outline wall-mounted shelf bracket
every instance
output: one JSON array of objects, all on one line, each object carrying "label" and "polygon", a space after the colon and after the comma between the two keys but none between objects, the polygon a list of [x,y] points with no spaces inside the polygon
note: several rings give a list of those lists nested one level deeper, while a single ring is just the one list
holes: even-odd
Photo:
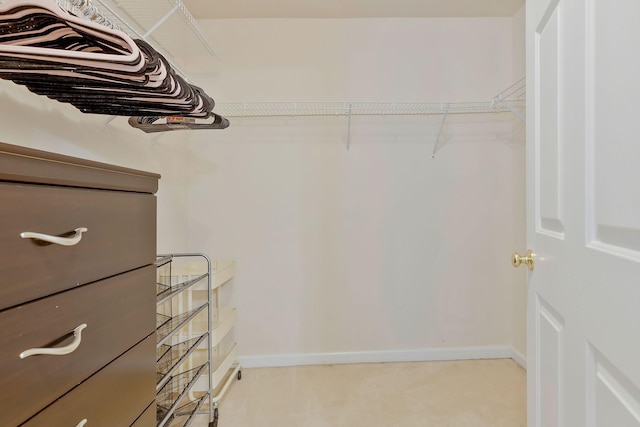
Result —
[{"label": "wall-mounted shelf bracket", "polygon": [[441,108],[443,112],[443,116],[441,122],[438,134],[434,144],[434,146],[432,154],[432,159],[435,159],[436,152],[441,148],[440,144],[440,139],[441,139],[444,128],[445,122],[447,118],[449,110],[449,104],[442,104]]},{"label": "wall-mounted shelf bracket", "polygon": [[115,121],[116,116],[110,116],[109,118],[104,121],[101,128],[103,132],[106,132],[108,130],[108,126],[114,119]]},{"label": "wall-mounted shelf bracket", "polygon": [[147,41],[149,36],[155,31],[172,16],[175,12],[179,10],[180,6],[179,4],[176,4],[170,11],[155,24],[142,36],[143,40]]},{"label": "wall-mounted shelf bracket", "polygon": [[505,106],[508,110],[512,112],[517,118],[526,123],[526,119],[524,115],[520,112],[515,109],[508,101],[501,99],[499,97],[495,100]]},{"label": "wall-mounted shelf bracket", "polygon": [[523,78],[518,81],[494,97],[492,104],[492,106],[501,105],[503,106],[523,122],[526,122],[526,116],[515,108],[514,103],[518,104],[521,108],[525,107],[524,103],[526,94],[526,78]]},{"label": "wall-mounted shelf bracket", "polygon": [[153,144],[157,143],[160,138],[165,134],[160,132],[159,132],[151,138],[151,143]]}]

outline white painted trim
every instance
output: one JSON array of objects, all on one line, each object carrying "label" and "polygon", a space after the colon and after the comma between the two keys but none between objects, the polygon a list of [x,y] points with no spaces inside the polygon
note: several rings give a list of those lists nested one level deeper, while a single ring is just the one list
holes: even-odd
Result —
[{"label": "white painted trim", "polygon": [[512,350],[512,354],[511,358],[517,363],[524,369],[526,370],[527,368],[527,360],[525,355],[524,355],[514,348]]},{"label": "white painted trim", "polygon": [[513,359],[522,366],[525,358],[510,346],[485,346],[481,347],[448,348],[432,349],[380,351],[295,354],[252,356],[243,356],[238,358],[244,368],[282,367],[315,365],[373,363],[412,362],[489,359]]}]

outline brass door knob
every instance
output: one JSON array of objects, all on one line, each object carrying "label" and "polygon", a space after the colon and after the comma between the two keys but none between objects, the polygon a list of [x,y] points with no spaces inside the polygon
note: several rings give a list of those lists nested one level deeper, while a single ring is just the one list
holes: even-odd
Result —
[{"label": "brass door knob", "polygon": [[528,250],[526,256],[522,256],[517,253],[513,253],[512,258],[512,264],[514,268],[518,268],[521,264],[526,264],[529,270],[533,272],[535,265],[535,260],[534,262],[535,255],[532,250]]}]

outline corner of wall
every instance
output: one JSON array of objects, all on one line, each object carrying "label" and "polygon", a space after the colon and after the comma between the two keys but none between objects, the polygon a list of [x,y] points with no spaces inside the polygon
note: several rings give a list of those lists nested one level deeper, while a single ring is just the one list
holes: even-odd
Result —
[{"label": "corner of wall", "polygon": [[[514,221],[516,230],[522,230],[514,234],[514,250],[525,250],[526,242],[526,203],[524,195],[525,182],[525,173],[524,136],[526,132],[523,125],[519,122],[516,126],[517,136],[513,136],[523,143],[518,145],[518,149],[514,149],[513,163],[514,171],[514,213],[517,217]],[[526,369],[526,277],[521,274],[514,275],[512,308],[513,312],[512,325],[512,343],[514,350],[514,355],[513,359]],[[513,80],[518,80],[526,75],[526,36],[525,32],[526,24],[526,8],[524,4],[512,18],[512,40]]]}]

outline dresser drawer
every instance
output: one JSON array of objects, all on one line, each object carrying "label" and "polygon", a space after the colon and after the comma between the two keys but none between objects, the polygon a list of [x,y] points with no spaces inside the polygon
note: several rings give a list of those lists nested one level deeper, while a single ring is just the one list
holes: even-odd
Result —
[{"label": "dresser drawer", "polygon": [[[127,427],[133,425],[140,414],[141,408],[145,408],[154,399],[155,371],[154,355],[155,351],[155,334],[123,355],[24,424],[24,427],[76,427],[86,418],[86,427]],[[141,427],[154,427],[155,417],[151,418],[150,425],[147,416],[146,423],[134,424]]]},{"label": "dresser drawer", "polygon": [[[0,289],[0,310],[143,266],[154,263],[156,248],[156,198],[150,194],[130,193],[114,191],[77,189],[61,187],[0,183],[0,275],[2,282]],[[81,241],[74,246],[63,246],[56,244],[44,244],[39,240],[21,238],[22,232],[32,232],[59,236],[68,234],[81,227],[89,229],[82,236]]]},{"label": "dresser drawer", "polygon": [[131,427],[156,427],[157,423],[156,418],[156,407],[155,402],[147,408],[144,412],[134,423]]},{"label": "dresser drawer", "polygon": [[[0,426],[15,426],[46,406],[130,348],[155,331],[155,267],[149,266],[7,310],[0,313],[0,347],[2,354],[0,361],[0,389],[2,393],[2,408],[12,408],[12,411],[0,411]],[[67,347],[77,339],[70,333],[83,323],[88,326],[81,332],[81,343],[74,352],[64,356],[36,355],[21,359],[20,354],[29,349],[48,347]],[[149,359],[152,363],[156,358],[150,355]]]}]

